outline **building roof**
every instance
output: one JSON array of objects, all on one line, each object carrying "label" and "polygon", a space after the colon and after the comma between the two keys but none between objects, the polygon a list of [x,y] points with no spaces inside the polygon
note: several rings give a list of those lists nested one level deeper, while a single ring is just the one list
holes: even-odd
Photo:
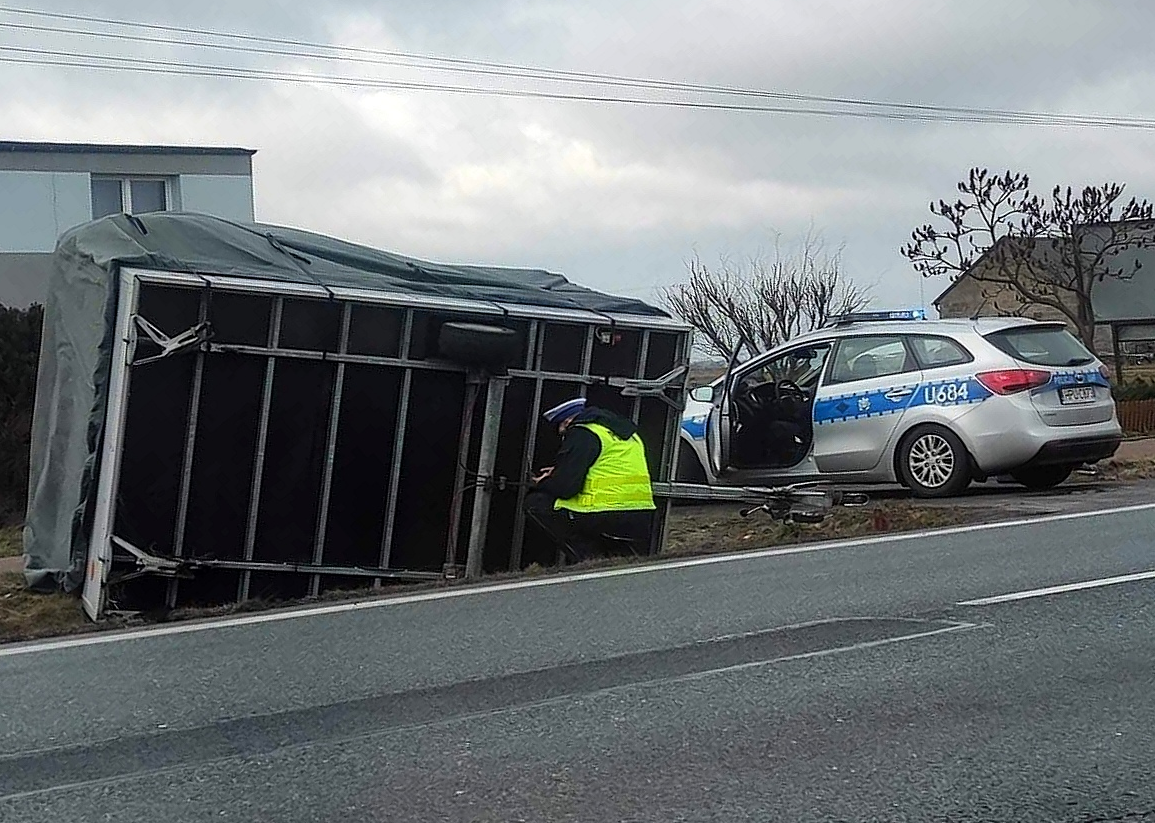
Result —
[{"label": "building roof", "polygon": [[221,156],[253,156],[257,151],[253,149],[234,147],[181,146],[112,144],[36,142],[15,141],[0,141],[0,152],[11,153],[68,154],[121,154],[166,155]]},{"label": "building roof", "polygon": [[[1124,277],[1108,277],[1095,283],[1092,292],[1092,302],[1096,321],[1102,323],[1155,319],[1155,247],[1130,249],[1119,253],[1113,262],[1113,266],[1129,272],[1136,262],[1140,265],[1133,275]],[[970,269],[957,278],[934,299],[933,304],[938,308],[943,300],[976,268],[983,262],[998,245],[1011,238],[1004,237],[975,260]]]}]

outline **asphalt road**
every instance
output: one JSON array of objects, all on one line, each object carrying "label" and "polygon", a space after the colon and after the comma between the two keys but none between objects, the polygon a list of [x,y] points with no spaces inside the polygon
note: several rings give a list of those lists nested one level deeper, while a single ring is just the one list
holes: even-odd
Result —
[{"label": "asphalt road", "polygon": [[1155,507],[1091,516],[755,554],[736,559],[711,558],[561,581],[536,582],[279,615],[254,615],[223,623],[173,626],[124,638],[108,635],[0,650],[0,821],[552,821],[845,820],[1056,821],[1155,820],[1155,577],[978,605],[968,601],[1155,570]]}]

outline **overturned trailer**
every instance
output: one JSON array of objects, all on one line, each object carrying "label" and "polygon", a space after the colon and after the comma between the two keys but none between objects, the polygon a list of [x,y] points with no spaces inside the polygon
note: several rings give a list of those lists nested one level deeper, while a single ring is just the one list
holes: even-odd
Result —
[{"label": "overturned trailer", "polygon": [[[556,561],[556,549],[524,519],[525,477],[552,458],[558,435],[539,423],[541,411],[576,393],[637,421],[655,480],[671,480],[691,341],[689,329],[641,301],[596,293],[548,272],[430,264],[309,233],[185,213],[109,217],[71,231],[58,243],[47,304],[34,423],[29,507],[25,530],[26,577],[33,588],[81,589],[86,610],[94,619],[111,607],[139,609],[313,595],[335,588],[511,570]],[[652,545],[640,551],[658,550],[668,503],[661,503]]]}]

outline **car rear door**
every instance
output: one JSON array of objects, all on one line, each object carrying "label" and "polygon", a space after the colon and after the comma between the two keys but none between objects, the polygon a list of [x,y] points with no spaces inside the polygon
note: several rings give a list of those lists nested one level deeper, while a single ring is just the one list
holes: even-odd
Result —
[{"label": "car rear door", "polygon": [[1052,374],[1050,381],[1030,391],[1031,401],[1043,421],[1049,426],[1062,427],[1101,423],[1111,420],[1115,410],[1110,382],[1099,361],[1061,324],[1032,324],[1007,329],[987,335],[986,339],[1025,368],[1035,370],[1044,369]]},{"label": "car rear door", "polygon": [[848,473],[869,471],[878,465],[905,412],[910,408],[922,378],[921,371],[903,336],[896,334],[870,334],[844,337],[838,340],[823,375],[814,404],[814,457],[817,468],[823,473]]}]

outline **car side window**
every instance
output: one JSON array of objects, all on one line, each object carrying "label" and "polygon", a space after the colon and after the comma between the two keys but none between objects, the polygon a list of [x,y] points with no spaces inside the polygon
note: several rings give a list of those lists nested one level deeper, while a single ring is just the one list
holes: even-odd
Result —
[{"label": "car side window", "polygon": [[888,376],[917,370],[918,366],[901,337],[889,335],[850,337],[840,340],[832,360],[828,383],[843,383]]},{"label": "car side window", "polygon": [[791,381],[803,388],[813,388],[830,351],[830,343],[820,343],[791,351],[765,361],[741,376],[740,384],[744,389],[765,383]]},{"label": "car side window", "polygon": [[965,364],[973,361],[973,357],[964,347],[947,337],[917,335],[909,337],[910,344],[922,368],[928,369]]}]

